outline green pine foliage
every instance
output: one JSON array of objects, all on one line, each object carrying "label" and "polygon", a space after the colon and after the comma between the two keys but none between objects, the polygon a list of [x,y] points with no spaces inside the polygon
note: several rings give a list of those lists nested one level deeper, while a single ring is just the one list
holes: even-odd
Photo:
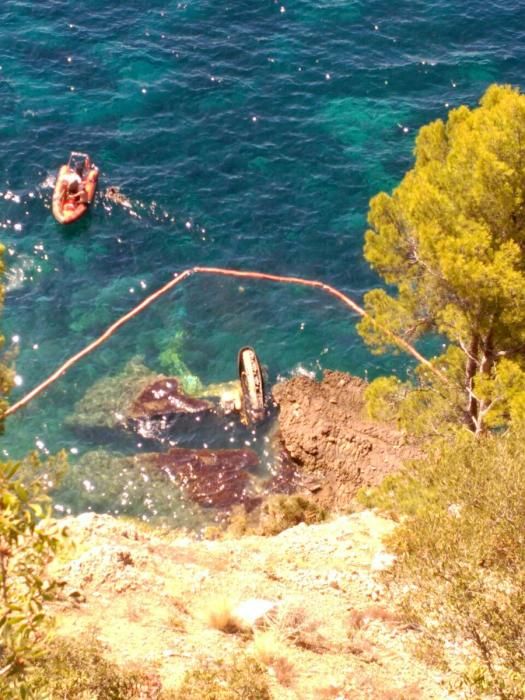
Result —
[{"label": "green pine foliage", "polygon": [[[506,424],[525,413],[525,169],[525,96],[510,86],[492,85],[475,110],[463,106],[450,112],[447,121],[438,120],[421,128],[416,140],[414,165],[391,195],[382,192],[371,200],[364,257],[389,285],[394,287],[394,294],[382,289],[373,290],[365,296],[365,306],[371,317],[360,322],[359,332],[378,353],[392,349],[391,331],[412,343],[428,332],[446,340],[447,350],[432,362],[449,378],[447,385],[426,369],[418,370],[409,382],[376,386],[372,393],[372,412],[393,411],[404,426],[426,434],[439,434],[461,423],[475,433]],[[380,400],[381,389],[385,389],[385,401]]]}]

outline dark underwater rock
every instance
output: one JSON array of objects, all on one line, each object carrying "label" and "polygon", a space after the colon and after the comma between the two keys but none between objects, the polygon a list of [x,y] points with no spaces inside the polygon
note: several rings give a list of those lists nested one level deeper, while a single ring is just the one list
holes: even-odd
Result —
[{"label": "dark underwater rock", "polygon": [[66,419],[66,424],[74,430],[91,433],[95,431],[108,436],[115,430],[134,429],[145,435],[155,435],[155,423],[168,423],[180,416],[213,413],[215,409],[214,403],[189,396],[181,387],[183,382],[180,378],[168,377],[152,371],[145,366],[140,358],[133,358],[119,374],[100,378],[87,391],[84,396],[75,406],[74,413]]},{"label": "dark underwater rock", "polygon": [[157,417],[169,418],[181,414],[197,414],[213,410],[214,406],[211,402],[189,396],[183,391],[177,379],[172,377],[157,379],[145,387],[133,402],[126,415],[126,420],[145,420]]},{"label": "dark underwater rock", "polygon": [[263,482],[262,486],[265,493],[270,494],[275,494],[279,493],[286,494],[291,494],[304,489],[304,483],[305,479],[299,468],[293,461],[289,454],[283,448],[277,456],[271,469],[271,476]]},{"label": "dark underwater rock", "polygon": [[226,508],[243,503],[249,508],[258,500],[249,489],[250,476],[247,470],[253,469],[259,465],[259,459],[256,453],[249,449],[238,450],[230,449],[208,450],[204,449],[198,450],[183,448],[173,448],[166,452],[144,455],[141,460],[159,468],[178,481],[188,498],[205,507]]}]

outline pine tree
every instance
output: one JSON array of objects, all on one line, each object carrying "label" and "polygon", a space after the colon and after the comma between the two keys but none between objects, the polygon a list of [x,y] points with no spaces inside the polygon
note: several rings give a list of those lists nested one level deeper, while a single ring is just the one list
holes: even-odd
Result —
[{"label": "pine tree", "polygon": [[446,350],[432,361],[449,379],[444,383],[423,367],[417,370],[414,380],[404,383],[394,378],[382,379],[370,386],[369,395],[372,412],[391,407],[401,420],[424,432],[442,433],[444,425],[452,426],[460,423],[477,433],[525,416],[525,96],[512,86],[491,85],[476,108],[459,107],[449,113],[447,121],[437,120],[421,128],[416,140],[414,165],[391,195],[381,193],[371,199],[364,253],[368,262],[395,291],[391,294],[380,288],[367,293],[364,306],[377,323],[365,318],[359,325],[360,335],[380,353],[392,345],[389,336],[380,330],[380,325],[412,342],[428,332],[446,339]]}]

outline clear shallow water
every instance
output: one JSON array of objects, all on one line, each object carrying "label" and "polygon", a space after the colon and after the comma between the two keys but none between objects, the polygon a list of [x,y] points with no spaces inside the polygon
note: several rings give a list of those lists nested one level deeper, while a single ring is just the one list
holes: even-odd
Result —
[{"label": "clear shallow water", "polygon": [[[63,0],[4,0],[0,8],[0,149],[0,232],[7,249],[9,288],[2,325],[7,339],[19,336],[17,370],[24,384],[13,392],[14,401],[177,271],[196,265],[217,265],[322,279],[358,299],[377,281],[361,258],[368,199],[378,191],[393,188],[409,165],[416,129],[461,103],[474,104],[491,81],[520,84],[525,55],[525,6],[518,2],[406,2],[331,0],[298,0],[294,2],[130,0],[116,4],[93,0],[81,15]],[[158,355],[176,331],[184,331],[183,360],[206,383],[234,378],[236,351],[243,344],[255,346],[272,380],[303,369],[339,368],[363,376],[406,367],[406,358],[374,358],[356,336],[354,317],[320,292],[274,284],[202,277],[191,279],[142,315],[8,423],[3,449],[16,457],[39,445],[42,450],[74,449],[72,468],[92,448],[139,450],[135,443],[109,445],[74,435],[62,422],[96,378],[118,371],[137,354],[158,370]],[[59,227],[50,215],[51,183],[58,168],[71,149],[87,150],[101,169],[100,190],[90,216],[70,228]],[[138,499],[130,513],[172,515],[181,504],[167,505],[153,488],[148,509]],[[100,194],[109,184],[119,186],[133,204],[128,208],[112,204]],[[63,505],[77,510],[90,506],[82,489],[63,492]],[[217,435],[197,431],[181,437],[181,444],[220,441]],[[100,499],[98,508],[113,510],[112,495]]]}]

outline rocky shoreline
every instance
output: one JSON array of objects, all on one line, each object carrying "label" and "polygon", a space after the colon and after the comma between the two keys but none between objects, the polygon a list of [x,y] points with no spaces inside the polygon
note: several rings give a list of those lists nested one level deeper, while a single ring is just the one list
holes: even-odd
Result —
[{"label": "rocky shoreline", "polygon": [[[266,401],[278,410],[260,426],[243,426],[239,411],[240,382],[233,381],[206,387],[194,375],[166,376],[152,371],[137,357],[118,374],[98,380],[78,403],[67,424],[75,431],[92,434],[108,446],[101,450],[85,453],[66,480],[66,487],[71,494],[87,483],[84,474],[93,475],[91,491],[83,495],[87,509],[107,513],[107,496],[113,492],[122,505],[118,512],[132,515],[140,510],[141,497],[143,480],[156,488],[165,510],[174,512],[175,502],[188,503],[186,513],[194,512],[199,517],[188,519],[188,526],[208,521],[225,522],[232,507],[243,506],[249,513],[271,494],[296,492],[311,499],[323,509],[340,511],[349,507],[358,488],[379,483],[386,474],[396,470],[405,461],[416,455],[416,450],[394,426],[369,420],[364,405],[365,381],[341,372],[326,371],[321,381],[303,376],[276,383]],[[118,452],[118,444],[126,435],[146,441],[144,447],[133,455]],[[186,444],[188,432],[223,436],[215,446],[207,446],[205,437],[199,447]],[[134,489],[125,489],[130,478]]]},{"label": "rocky shoreline", "polygon": [[[279,414],[274,438],[287,454],[285,463],[291,474],[272,490],[305,494],[332,514],[327,522],[307,526],[304,522],[275,536],[234,536],[232,529],[211,540],[193,533],[154,529],[134,521],[89,513],[65,520],[76,543],[75,551],[54,567],[65,584],[63,600],[55,604],[59,634],[77,636],[93,632],[115,663],[144,669],[151,675],[154,690],[176,688],[186,672],[210,661],[247,655],[261,660],[260,633],[271,634],[274,655],[263,660],[274,700],[390,698],[396,700],[457,698],[448,691],[450,680],[417,658],[418,631],[404,625],[396,607],[396,590],[386,587],[381,574],[393,561],[382,540],[396,525],[370,511],[349,513],[358,488],[376,483],[417,453],[394,426],[371,422],[365,415],[363,394],[366,382],[340,372],[327,371],[320,382],[302,376],[277,384],[272,391]],[[185,495],[195,502],[223,509],[240,502],[249,511],[251,471],[258,456],[250,451],[231,450],[225,457],[220,450],[201,451],[176,448],[140,456],[142,468],[152,469],[186,481]],[[235,612],[261,608],[267,612],[248,621],[237,621],[231,631],[216,629],[209,621],[210,610],[226,606]],[[223,471],[241,497],[231,500],[232,490],[217,483]],[[218,502],[208,502],[211,492],[220,494]],[[232,467],[229,471],[220,466],[221,456]],[[134,457],[128,457],[128,469],[135,469]],[[140,391],[149,391],[143,382]]]},{"label": "rocky shoreline", "polygon": [[339,371],[326,371],[321,382],[307,377],[298,377],[276,385],[273,389],[273,396],[279,408],[278,418],[280,437],[284,447],[301,474],[317,502],[331,510],[340,510],[348,507],[359,488],[379,484],[385,475],[399,469],[403,462],[416,456],[417,449],[406,442],[406,437],[392,425],[371,420],[365,415],[364,394],[367,384],[362,380]]}]

